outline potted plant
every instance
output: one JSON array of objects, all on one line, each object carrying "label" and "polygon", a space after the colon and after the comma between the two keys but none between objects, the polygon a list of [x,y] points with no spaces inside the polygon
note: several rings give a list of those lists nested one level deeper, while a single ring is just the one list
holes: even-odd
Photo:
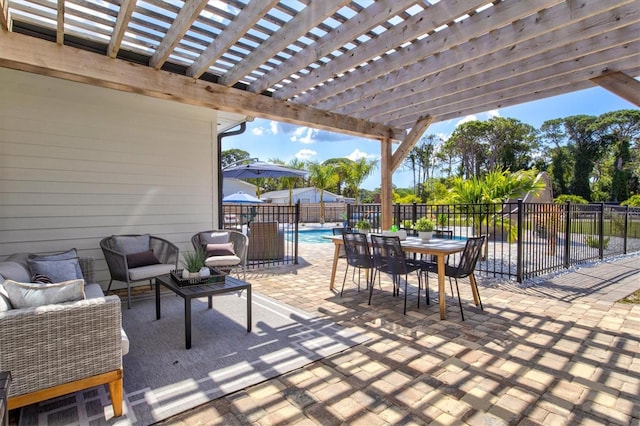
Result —
[{"label": "potted plant", "polygon": [[356,222],[355,227],[359,232],[364,233],[369,233],[371,229],[371,225],[368,221],[364,219],[361,219]]},{"label": "potted plant", "polygon": [[433,234],[434,226],[434,222],[429,219],[425,217],[421,217],[414,223],[413,229],[418,232],[419,238],[423,241],[429,241]]},{"label": "potted plant", "polygon": [[201,269],[206,268],[204,264],[206,259],[206,255],[205,251],[201,247],[193,252],[188,252],[183,255],[183,261],[181,262],[184,267],[183,278],[195,278],[200,277]]}]

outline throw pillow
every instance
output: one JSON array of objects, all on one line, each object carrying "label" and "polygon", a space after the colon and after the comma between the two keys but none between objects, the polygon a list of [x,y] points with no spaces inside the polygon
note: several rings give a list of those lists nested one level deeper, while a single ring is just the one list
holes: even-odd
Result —
[{"label": "throw pillow", "polygon": [[150,242],[150,234],[143,234],[145,235],[133,236],[113,236],[115,248],[116,251],[126,254],[130,254],[143,252],[147,251],[151,249]]},{"label": "throw pillow", "polygon": [[31,280],[32,283],[37,283],[50,284],[54,282],[50,279],[50,278],[45,275],[39,274],[38,275],[37,273],[32,275]]},{"label": "throw pillow", "polygon": [[217,244],[206,244],[206,253],[207,257],[216,256],[235,255],[234,246],[233,242]]},{"label": "throw pillow", "polygon": [[83,279],[78,279],[50,284],[22,283],[11,280],[7,280],[3,284],[7,293],[12,306],[16,309],[26,308],[82,300],[85,298]]},{"label": "throw pillow", "polygon": [[0,284],[0,312],[7,311],[13,309],[13,308],[10,302],[8,295],[4,289],[3,284]]},{"label": "throw pillow", "polygon": [[82,273],[78,274],[79,266],[79,261],[77,257],[72,259],[64,260],[42,260],[28,259],[27,263],[32,275],[35,274],[45,275],[55,282],[61,282],[76,279],[83,279]]},{"label": "throw pillow", "polygon": [[[58,253],[46,254],[42,255],[34,254],[29,254],[28,259],[41,260],[47,261],[68,260],[78,258],[77,250],[74,248],[63,252]],[[82,270],[78,262],[76,269],[76,278],[84,278]]]},{"label": "throw pillow", "polygon": [[200,242],[203,246],[209,244],[218,244],[225,243],[229,242],[229,234],[226,232],[200,232]]},{"label": "throw pillow", "polygon": [[127,264],[129,268],[134,268],[151,265],[157,264],[161,263],[154,254],[152,250],[142,252],[138,253],[126,254]]}]

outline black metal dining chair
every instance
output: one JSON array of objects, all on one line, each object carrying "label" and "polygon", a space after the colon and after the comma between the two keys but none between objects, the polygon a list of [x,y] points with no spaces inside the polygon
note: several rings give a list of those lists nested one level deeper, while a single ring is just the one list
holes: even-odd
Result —
[{"label": "black metal dining chair", "polygon": [[[464,321],[464,316],[458,282],[458,278],[463,278],[470,277],[470,284],[475,287],[475,291],[478,296],[479,305],[482,311],[483,307],[474,274],[475,267],[480,256],[486,236],[478,237],[472,237],[468,238],[464,250],[461,255],[458,265],[454,266],[445,264],[445,276],[449,277],[450,286],[453,295],[453,290],[452,279],[455,279],[456,288],[462,320]],[[427,296],[429,291],[428,274],[430,272],[437,273],[437,264],[432,262],[422,262],[422,269],[426,274],[426,280]],[[444,297],[443,294],[438,297]]]},{"label": "black metal dining chair", "polygon": [[368,271],[371,271],[367,279],[367,288],[371,285],[374,275],[373,273],[374,267],[373,259],[370,252],[366,234],[347,232],[342,233],[344,244],[343,246],[345,250],[347,263],[347,268],[344,275],[342,287],[340,294],[342,297],[348,272],[350,266],[353,268],[354,274],[356,269],[358,270],[358,292],[360,289],[360,275],[362,268]]},{"label": "black metal dining chair", "polygon": [[[420,305],[421,279],[422,267],[420,261],[406,258],[402,249],[399,238],[396,236],[371,235],[374,266],[378,274],[386,273],[392,276],[393,284],[393,296],[399,295],[400,287],[400,277],[404,275],[405,280],[404,299],[404,308],[403,312],[406,316],[407,293],[408,285],[408,273],[417,272],[418,282],[418,309]],[[371,304],[373,289],[373,281],[370,287],[369,304]]]}]

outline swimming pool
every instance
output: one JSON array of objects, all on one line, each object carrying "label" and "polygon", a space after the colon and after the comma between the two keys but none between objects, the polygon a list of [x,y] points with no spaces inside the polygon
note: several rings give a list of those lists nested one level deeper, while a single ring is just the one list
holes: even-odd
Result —
[{"label": "swimming pool", "polygon": [[[322,238],[326,236],[330,236],[333,234],[331,229],[299,229],[298,241],[301,243],[330,243],[332,241]],[[287,231],[290,233],[292,231]]]}]

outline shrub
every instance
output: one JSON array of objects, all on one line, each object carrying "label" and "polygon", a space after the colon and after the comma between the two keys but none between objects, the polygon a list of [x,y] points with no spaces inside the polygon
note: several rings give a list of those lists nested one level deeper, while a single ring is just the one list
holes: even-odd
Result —
[{"label": "shrub", "polygon": [[576,195],[563,194],[555,198],[554,201],[557,204],[563,204],[569,201],[574,204],[588,204],[587,200],[580,196]]},{"label": "shrub", "polygon": [[434,227],[434,222],[429,219],[425,217],[420,217],[416,222],[413,227],[415,231],[422,232],[426,232],[433,231],[435,226]]},{"label": "shrub", "polygon": [[621,205],[625,206],[627,205],[631,207],[640,207],[640,194],[637,194],[632,196],[628,199],[622,202]]},{"label": "shrub", "polygon": [[[585,237],[585,242],[589,248],[599,248],[600,242],[599,238],[593,235],[589,235]],[[611,238],[607,237],[603,239],[603,249],[607,249],[610,239]]]}]

